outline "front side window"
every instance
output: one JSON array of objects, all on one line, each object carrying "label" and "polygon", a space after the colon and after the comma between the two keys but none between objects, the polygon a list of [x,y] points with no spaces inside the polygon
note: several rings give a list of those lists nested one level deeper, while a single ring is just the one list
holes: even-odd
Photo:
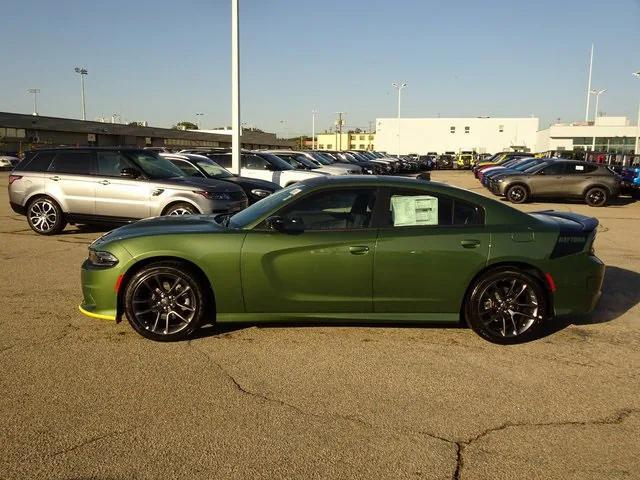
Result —
[{"label": "front side window", "polygon": [[133,167],[132,163],[128,160],[120,153],[116,151],[97,151],[98,175],[114,177],[120,177],[122,169]]},{"label": "front side window", "polygon": [[209,177],[218,178],[228,178],[233,176],[233,174],[212,160],[207,158],[194,160],[198,166],[204,170]]},{"label": "front side window", "polygon": [[444,195],[418,191],[392,191],[389,198],[388,218],[383,222],[386,226],[401,227],[430,226],[451,226],[480,225],[484,223],[484,217],[482,207],[454,198]]},{"label": "front side window", "polygon": [[232,156],[229,154],[209,154],[206,156],[216,163],[226,168],[227,168],[231,167],[232,161]]},{"label": "front side window", "polygon": [[56,154],[49,168],[49,171],[60,173],[90,175],[95,171],[95,155],[89,151],[64,151]]},{"label": "front side window", "polygon": [[248,169],[261,170],[266,170],[268,165],[267,161],[262,158],[256,155],[243,155],[242,157],[243,167]]},{"label": "front side window", "polygon": [[278,215],[291,219],[295,218],[303,223],[305,230],[342,230],[363,229],[371,226],[373,208],[375,201],[375,189],[357,189],[355,190],[329,190],[309,195],[285,207]]}]

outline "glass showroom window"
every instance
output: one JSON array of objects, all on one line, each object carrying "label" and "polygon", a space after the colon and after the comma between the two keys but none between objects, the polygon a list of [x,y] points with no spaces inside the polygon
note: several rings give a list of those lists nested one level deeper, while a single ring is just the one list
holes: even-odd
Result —
[{"label": "glass showroom window", "polygon": [[469,126],[465,126],[465,132],[466,134],[470,133],[470,128]]},{"label": "glass showroom window", "polygon": [[455,126],[451,126],[450,129],[450,133],[455,134],[456,130],[456,127]]}]

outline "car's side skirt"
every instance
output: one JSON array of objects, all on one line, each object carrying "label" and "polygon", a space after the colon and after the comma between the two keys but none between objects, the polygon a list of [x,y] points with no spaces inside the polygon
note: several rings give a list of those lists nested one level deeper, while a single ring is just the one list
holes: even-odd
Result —
[{"label": "car's side skirt", "polygon": [[374,323],[458,323],[460,319],[460,313],[391,313],[387,312],[381,313],[365,312],[361,313],[343,312],[319,313],[288,313],[217,313],[216,318],[217,323],[236,322],[259,323],[263,322],[268,323],[299,321],[324,322],[351,322]]}]

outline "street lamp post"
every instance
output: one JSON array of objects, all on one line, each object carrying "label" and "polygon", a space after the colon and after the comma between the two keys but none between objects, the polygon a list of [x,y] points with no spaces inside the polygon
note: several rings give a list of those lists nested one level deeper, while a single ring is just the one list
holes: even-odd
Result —
[{"label": "street lamp post", "polygon": [[87,74],[88,76],[88,70],[86,68],[82,67],[75,67],[74,71],[80,75],[81,83],[81,90],[82,108],[82,112],[83,120],[86,120],[85,96],[84,78]]},{"label": "street lamp post", "polygon": [[33,94],[34,95],[33,100],[34,104],[33,115],[36,116],[38,115],[37,102],[37,96],[40,92],[40,89],[36,88],[31,88],[27,90],[28,95],[29,94]]},{"label": "street lamp post", "polygon": [[316,150],[317,147],[315,137],[315,122],[316,116],[319,112],[316,110],[312,110],[312,150]]},{"label": "street lamp post", "polygon": [[402,89],[408,85],[405,83],[392,83],[393,86],[398,89],[398,152],[397,157],[400,158],[400,110],[402,99]]},{"label": "street lamp post", "polygon": [[[636,136],[635,143],[634,154],[637,155],[640,153],[640,147],[639,143],[640,133],[640,104],[639,102],[638,113],[637,123]],[[638,71],[633,73],[633,76],[640,79],[640,71]]]},{"label": "street lamp post", "polygon": [[200,128],[200,118],[206,114],[202,113],[196,113],[196,124],[198,128],[199,130]]},{"label": "street lamp post", "polygon": [[239,0],[232,0],[231,17],[232,23],[231,27],[232,61],[231,76],[232,82],[232,172],[239,175],[241,166],[241,143],[240,139],[241,131],[240,92],[240,60],[239,17]]},{"label": "street lamp post", "polygon": [[[599,90],[595,89],[591,89],[589,94],[592,94],[596,96],[595,110],[594,117],[594,128],[595,128],[597,120],[598,115],[599,101],[599,97],[602,93],[606,92],[606,89]],[[594,133],[592,144],[592,151],[595,151],[595,130]]]}]

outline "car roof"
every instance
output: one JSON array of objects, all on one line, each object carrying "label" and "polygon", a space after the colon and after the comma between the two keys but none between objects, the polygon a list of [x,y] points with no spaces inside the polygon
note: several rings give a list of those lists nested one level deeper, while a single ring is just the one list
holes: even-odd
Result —
[{"label": "car roof", "polygon": [[103,147],[91,146],[84,146],[80,147],[52,147],[36,148],[28,151],[31,152],[54,151],[84,151],[88,150],[93,151],[126,151],[131,152],[154,153],[158,153],[151,150],[146,150],[142,148],[137,147],[117,146]]}]

